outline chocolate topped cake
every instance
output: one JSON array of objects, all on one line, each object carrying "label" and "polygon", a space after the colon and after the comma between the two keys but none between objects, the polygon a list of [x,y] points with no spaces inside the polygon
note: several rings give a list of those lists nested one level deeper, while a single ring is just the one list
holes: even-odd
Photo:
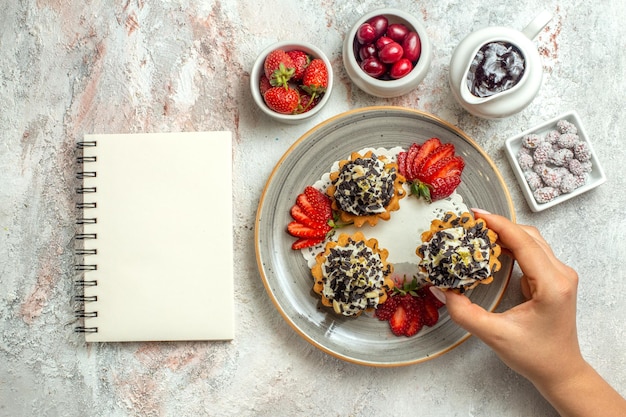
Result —
[{"label": "chocolate topped cake", "polygon": [[463,213],[459,216],[450,212],[445,214],[442,220],[437,219],[432,222],[430,229],[422,234],[422,245],[417,248],[416,253],[421,259],[419,266],[427,275],[426,279],[434,285],[442,289],[452,289],[462,293],[481,284],[489,284],[493,279],[493,274],[499,270],[501,265],[498,259],[502,248],[496,243],[497,235],[493,231],[487,228],[484,219],[474,219],[470,213]]},{"label": "chocolate topped cake", "polygon": [[364,310],[372,309],[387,300],[387,291],[393,288],[393,282],[390,278],[394,266],[387,262],[388,250],[379,248],[376,239],[366,239],[360,231],[352,235],[342,233],[337,242],[331,241],[326,244],[324,251],[316,257],[316,263],[311,270],[314,278],[314,292],[321,296],[322,304],[332,308],[338,314],[349,316],[359,316]]},{"label": "chocolate topped cake", "polygon": [[383,156],[378,156],[369,151],[364,155],[354,152],[349,160],[343,160],[339,162],[339,170],[330,174],[331,184],[326,191],[333,201],[333,209],[337,211],[342,222],[351,223],[358,227],[362,226],[366,222],[372,226],[376,224],[379,218],[385,220],[390,219],[390,212],[399,209],[399,199],[403,198],[406,193],[403,188],[404,177],[398,173],[397,164],[389,161]]}]

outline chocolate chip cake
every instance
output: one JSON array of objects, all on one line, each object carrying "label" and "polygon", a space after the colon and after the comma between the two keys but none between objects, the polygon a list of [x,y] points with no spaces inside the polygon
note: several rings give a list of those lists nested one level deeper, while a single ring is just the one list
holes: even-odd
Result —
[{"label": "chocolate chip cake", "polygon": [[436,219],[431,222],[431,229],[421,234],[422,243],[415,251],[421,259],[419,266],[427,275],[426,279],[434,285],[444,290],[450,289],[463,293],[481,284],[489,284],[493,279],[493,274],[501,268],[501,264],[498,258],[501,252],[500,246],[496,243],[497,237],[496,233],[489,229],[483,219],[474,219],[470,213],[466,212],[458,216],[452,212],[448,212],[440,219]]},{"label": "chocolate chip cake", "polygon": [[359,231],[352,235],[342,233],[336,242],[330,241],[326,243],[325,250],[316,257],[316,263],[311,269],[314,280],[314,292],[321,296],[322,305],[332,307],[335,312],[346,316],[358,316],[364,311],[372,309],[378,305],[384,303],[387,298],[387,292],[393,288],[394,284],[390,277],[393,271],[393,266],[387,262],[388,250],[379,248],[377,240],[372,238],[368,239]]},{"label": "chocolate chip cake", "polygon": [[331,184],[328,188],[327,193],[333,200],[333,209],[339,213],[340,220],[345,223],[354,223],[355,226],[360,227],[367,222],[372,226],[376,225],[378,219],[389,220],[391,211],[399,210],[399,200],[407,194],[401,185],[405,182],[404,177],[398,173],[397,164],[388,160],[385,156],[377,156],[371,150],[362,155],[353,152],[350,159],[339,161],[339,171],[331,172],[330,176]]}]

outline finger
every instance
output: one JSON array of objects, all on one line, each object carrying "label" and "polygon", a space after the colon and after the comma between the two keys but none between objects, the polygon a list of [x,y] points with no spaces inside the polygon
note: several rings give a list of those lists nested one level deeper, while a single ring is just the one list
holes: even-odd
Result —
[{"label": "finger", "polygon": [[528,232],[527,227],[521,226],[500,215],[481,213],[476,213],[476,217],[484,219],[487,223],[488,227],[497,233],[500,241],[506,247],[512,252],[524,274],[534,279],[535,277],[542,276],[552,264],[552,260],[548,255],[544,246]]},{"label": "finger", "polygon": [[520,283],[521,291],[523,295],[527,300],[531,298],[532,298],[532,292],[527,278],[523,275],[520,280]]},{"label": "finger", "polygon": [[453,321],[466,330],[483,340],[488,340],[494,331],[493,320],[493,313],[488,312],[480,306],[471,302],[469,298],[464,295],[458,294],[451,291],[446,291],[445,294],[447,310]]},{"label": "finger", "polygon": [[532,226],[524,225],[517,225],[521,228],[532,237],[534,238],[538,245],[542,247],[548,254],[554,256],[554,254],[551,247],[536,227]]},{"label": "finger", "polygon": [[562,273],[567,275],[568,267],[556,257],[552,248],[539,231],[536,227],[530,226],[520,225],[524,230],[536,240],[537,244],[543,248],[548,255],[548,257],[554,266]]}]

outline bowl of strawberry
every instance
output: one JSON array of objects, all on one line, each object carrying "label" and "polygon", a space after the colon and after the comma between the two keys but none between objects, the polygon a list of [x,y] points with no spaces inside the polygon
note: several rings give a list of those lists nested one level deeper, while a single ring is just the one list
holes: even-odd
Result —
[{"label": "bowl of strawberry", "polygon": [[352,82],[368,94],[384,98],[389,98],[404,95],[415,89],[427,75],[432,59],[432,47],[423,24],[409,13],[394,8],[384,8],[369,12],[356,21],[344,39],[342,56],[345,69]]},{"label": "bowl of strawberry", "polygon": [[302,122],[316,115],[328,101],[332,90],[333,74],[330,62],[322,50],[307,42],[280,42],[269,46],[260,53],[253,66],[250,77],[250,89],[255,102],[261,111],[275,120],[285,123],[294,124]]}]

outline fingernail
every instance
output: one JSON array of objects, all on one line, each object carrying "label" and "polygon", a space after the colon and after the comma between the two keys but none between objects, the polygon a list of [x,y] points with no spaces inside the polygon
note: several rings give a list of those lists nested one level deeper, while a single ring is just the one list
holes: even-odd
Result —
[{"label": "fingernail", "polygon": [[471,209],[474,213],[483,214],[491,214],[491,213],[485,210],[478,208],[471,208]]},{"label": "fingernail", "polygon": [[444,304],[446,304],[446,296],[444,292],[437,287],[433,286],[430,286],[429,289],[433,295],[434,296],[441,302]]}]

